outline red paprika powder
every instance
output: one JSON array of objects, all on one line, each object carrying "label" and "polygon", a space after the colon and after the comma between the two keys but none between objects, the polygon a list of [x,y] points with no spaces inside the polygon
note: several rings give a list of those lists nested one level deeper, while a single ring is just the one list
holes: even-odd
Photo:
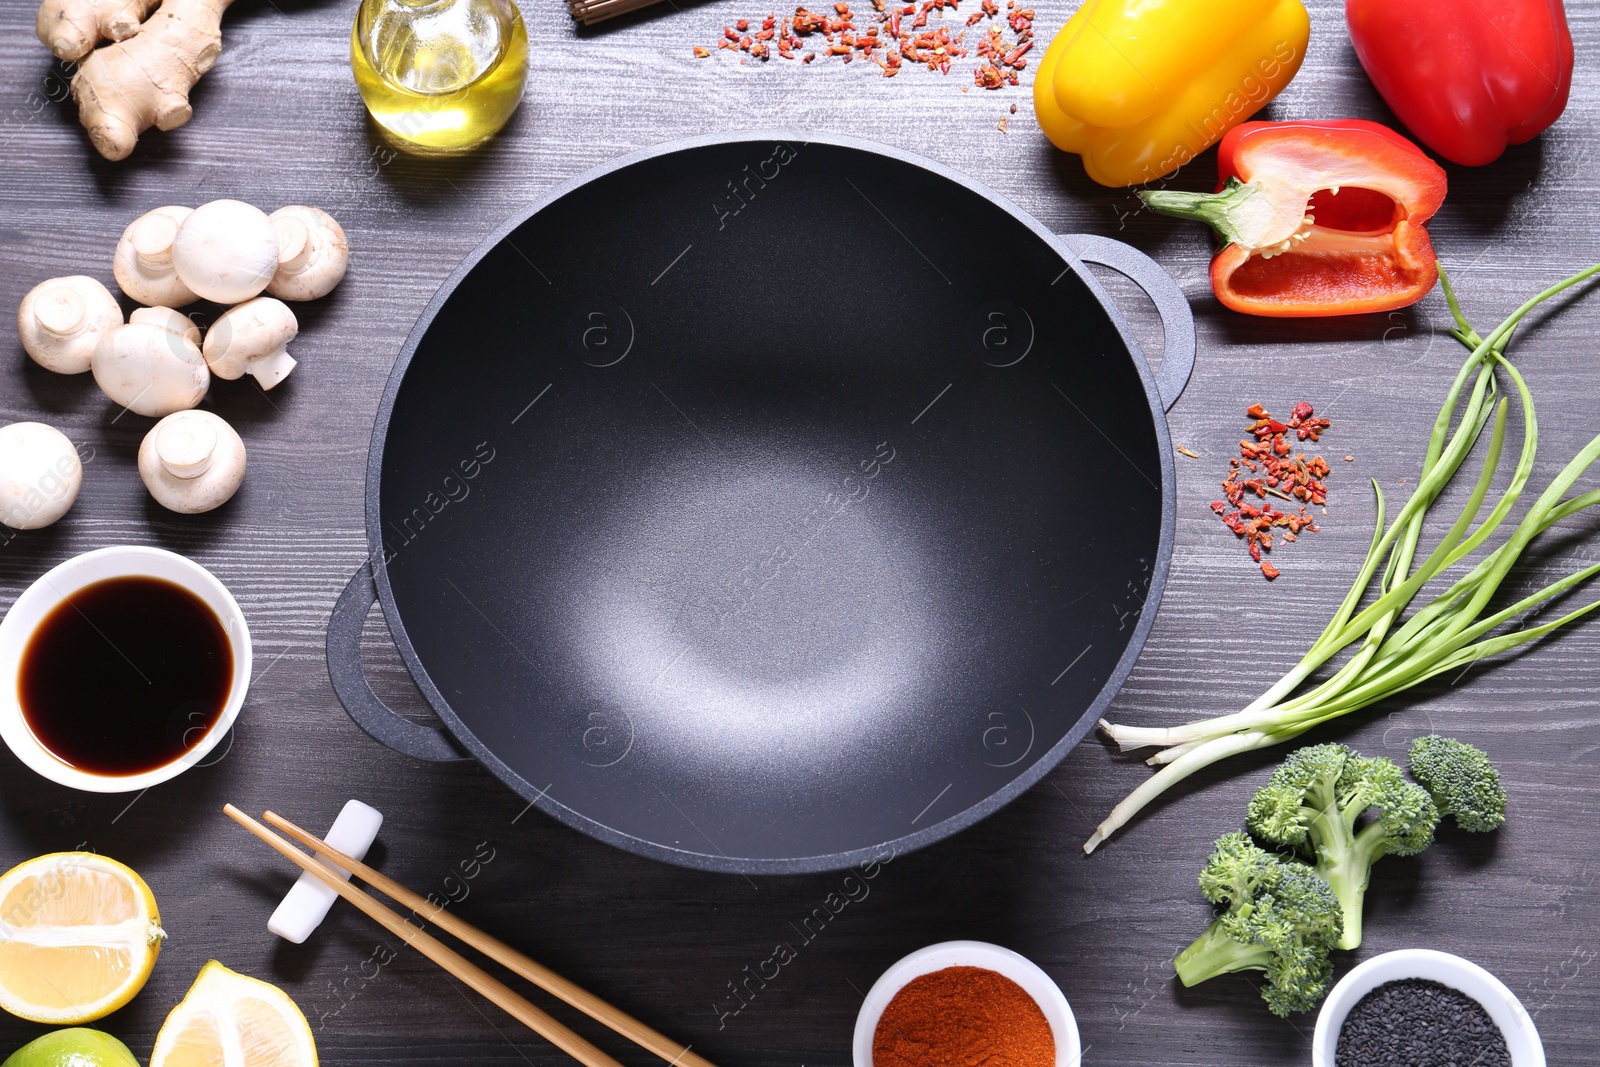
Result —
[{"label": "red paprika powder", "polygon": [[959,965],[922,975],[903,986],[883,1011],[873,1037],[873,1067],[1054,1067],[1057,1051],[1052,1030],[1037,1002],[1014,981],[990,969]]}]

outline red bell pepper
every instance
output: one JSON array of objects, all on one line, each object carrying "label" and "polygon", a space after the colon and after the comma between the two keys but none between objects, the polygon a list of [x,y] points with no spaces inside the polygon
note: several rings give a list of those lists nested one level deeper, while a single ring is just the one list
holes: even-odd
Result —
[{"label": "red bell pepper", "polygon": [[1218,146],[1219,191],[1207,194],[1162,190],[1141,192],[1142,199],[1158,213],[1204,221],[1216,230],[1222,245],[1209,267],[1212,287],[1221,304],[1239,312],[1273,317],[1308,317],[1388,311],[1418,302],[1437,281],[1437,264],[1425,224],[1438,209],[1446,193],[1446,173],[1410,141],[1379,124],[1361,119],[1315,122],[1248,122],[1232,129]]},{"label": "red bell pepper", "polygon": [[1431,149],[1455,163],[1474,166],[1493,162],[1509,144],[1524,143],[1552,124],[1566,107],[1574,66],[1574,51],[1561,0],[1346,0],[1346,17],[1356,54],[1380,95],[1409,130]]}]

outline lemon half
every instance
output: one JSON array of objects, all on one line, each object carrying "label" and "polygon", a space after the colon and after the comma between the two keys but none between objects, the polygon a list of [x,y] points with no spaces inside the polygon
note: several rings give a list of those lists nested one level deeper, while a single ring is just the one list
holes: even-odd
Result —
[{"label": "lemon half", "polygon": [[48,854],[21,864],[0,877],[0,1008],[29,1021],[57,1025],[75,1025],[100,1019],[126,1004],[145,984],[153,968],[164,936],[156,902],[147,884],[129,867],[89,852]]},{"label": "lemon half", "polygon": [[149,1067],[317,1067],[318,1059],[312,1032],[302,1012],[285,992],[270,984],[232,971],[215,960],[206,964],[181,1003],[170,1014],[157,1035]]}]

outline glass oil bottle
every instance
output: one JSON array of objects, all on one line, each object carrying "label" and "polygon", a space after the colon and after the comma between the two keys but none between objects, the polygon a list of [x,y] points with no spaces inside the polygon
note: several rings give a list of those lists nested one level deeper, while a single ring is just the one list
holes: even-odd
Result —
[{"label": "glass oil bottle", "polygon": [[449,154],[469,150],[489,139],[504,126],[520,102],[527,76],[528,42],[527,29],[514,0],[362,0],[352,29],[351,59],[358,90],[372,118],[396,146],[417,154]]}]

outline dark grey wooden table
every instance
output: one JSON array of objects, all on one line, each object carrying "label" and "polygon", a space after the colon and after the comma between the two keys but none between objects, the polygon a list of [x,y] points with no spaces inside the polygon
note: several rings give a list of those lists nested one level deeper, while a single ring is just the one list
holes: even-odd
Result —
[{"label": "dark grey wooden table", "polygon": [[[1095,186],[1037,131],[1027,90],[971,91],[964,67],[943,78],[912,69],[889,81],[862,64],[739,66],[728,53],[692,58],[729,21],[767,7],[682,0],[593,31],[576,31],[556,0],[522,0],[535,43],[527,98],[506,134],[472,158],[440,163],[391,156],[369,130],[347,69],[350,0],[240,0],[226,17],[224,55],[194,94],[195,120],[174,134],[148,134],[131,160],[107,164],[87,147],[34,30],[32,0],[0,6],[0,308],[47,276],[87,272],[110,282],[109,253],[123,225],[148,207],[236,196],[269,208],[300,201],[335,210],[355,246],[351,275],[333,297],[305,311],[296,376],[269,398],[247,384],[219,383],[209,403],[241,429],[251,453],[249,482],[225,510],[191,519],[163,512],[138,485],[133,456],[149,421],[117,413],[89,382],[42,373],[11,341],[0,369],[0,422],[43,418],[94,451],[78,507],[57,527],[0,542],[0,605],[57,561],[116,542],[160,545],[196,557],[234,589],[255,632],[257,677],[225,758],[141,797],[90,796],[49,785],[0,752],[0,868],[47,851],[89,847],[135,865],[155,888],[171,938],[143,995],[103,1023],[145,1057],[162,1020],[209,957],[284,985],[308,1013],[325,1064],[559,1064],[564,1058],[430,965],[398,944],[342,905],[311,944],[289,947],[263,929],[290,872],[218,813],[225,799],[255,811],[270,805],[319,828],[353,795],[386,812],[379,862],[411,887],[460,896],[460,913],[723,1064],[844,1064],[861,993],[898,956],[930,941],[976,937],[1015,947],[1049,970],[1074,1004],[1090,1062],[1147,1065],[1307,1063],[1312,1018],[1275,1019],[1242,978],[1179,989],[1167,961],[1210,917],[1193,879],[1213,837],[1236,826],[1274,756],[1248,758],[1201,777],[1092,859],[1078,851],[1096,820],[1148,772],[1088,741],[1030,793],[975,829],[892,864],[808,943],[794,929],[840,885],[840,875],[752,879],[694,873],[636,859],[554,824],[473,765],[421,766],[369,742],[337,706],[324,669],[323,628],[334,597],[363,559],[362,490],[369,433],[381,388],[404,337],[438,283],[502,218],[560,182],[621,153],[673,137],[730,128],[783,126],[859,135],[926,154],[982,180],[1055,229],[1118,235],[1158,257],[1190,294],[1201,335],[1196,375],[1170,418],[1174,440],[1202,456],[1179,459],[1179,519],[1172,575],[1150,642],[1113,710],[1121,721],[1166,722],[1237,709],[1298,656],[1347,584],[1370,533],[1369,476],[1398,494],[1411,479],[1444,383],[1460,361],[1438,292],[1408,313],[1313,323],[1249,319],[1222,312],[1208,292],[1204,233],[1138,213],[1132,195]],[[1448,831],[1424,857],[1382,863],[1369,898],[1366,942],[1352,961],[1403,945],[1445,948],[1486,964],[1524,998],[1556,1063],[1599,1062],[1600,836],[1590,830],[1600,746],[1600,626],[1591,623],[1509,662],[1486,665],[1314,735],[1397,756],[1411,737],[1435,728],[1482,744],[1501,764],[1512,799],[1509,825],[1488,840]],[[1450,169],[1451,195],[1431,230],[1476,321],[1488,324],[1545,283],[1600,258],[1600,6],[1569,4],[1579,66],[1568,113],[1544,136],[1480,170]],[[1251,401],[1282,409],[1303,398],[1331,417],[1332,497],[1322,530],[1277,557],[1284,578],[1268,586],[1207,508]],[[1596,432],[1598,300],[1523,331],[1520,364],[1541,403],[1541,480]],[[1316,0],[1310,59],[1269,117],[1389,117],[1355,62],[1335,0]],[[422,714],[375,611],[368,634],[369,666],[382,696]],[[799,956],[735,1015],[728,991],[782,942],[796,942]],[[1600,539],[1577,536],[1545,570],[1595,560]],[[1039,0],[1041,43],[1070,15],[1071,3]],[[43,1031],[0,1019],[0,1054]],[[1129,287],[1112,282],[1147,336],[1160,332]],[[1176,180],[1199,189],[1213,179],[1209,152]],[[649,1058],[600,1037],[626,1063]]]}]

